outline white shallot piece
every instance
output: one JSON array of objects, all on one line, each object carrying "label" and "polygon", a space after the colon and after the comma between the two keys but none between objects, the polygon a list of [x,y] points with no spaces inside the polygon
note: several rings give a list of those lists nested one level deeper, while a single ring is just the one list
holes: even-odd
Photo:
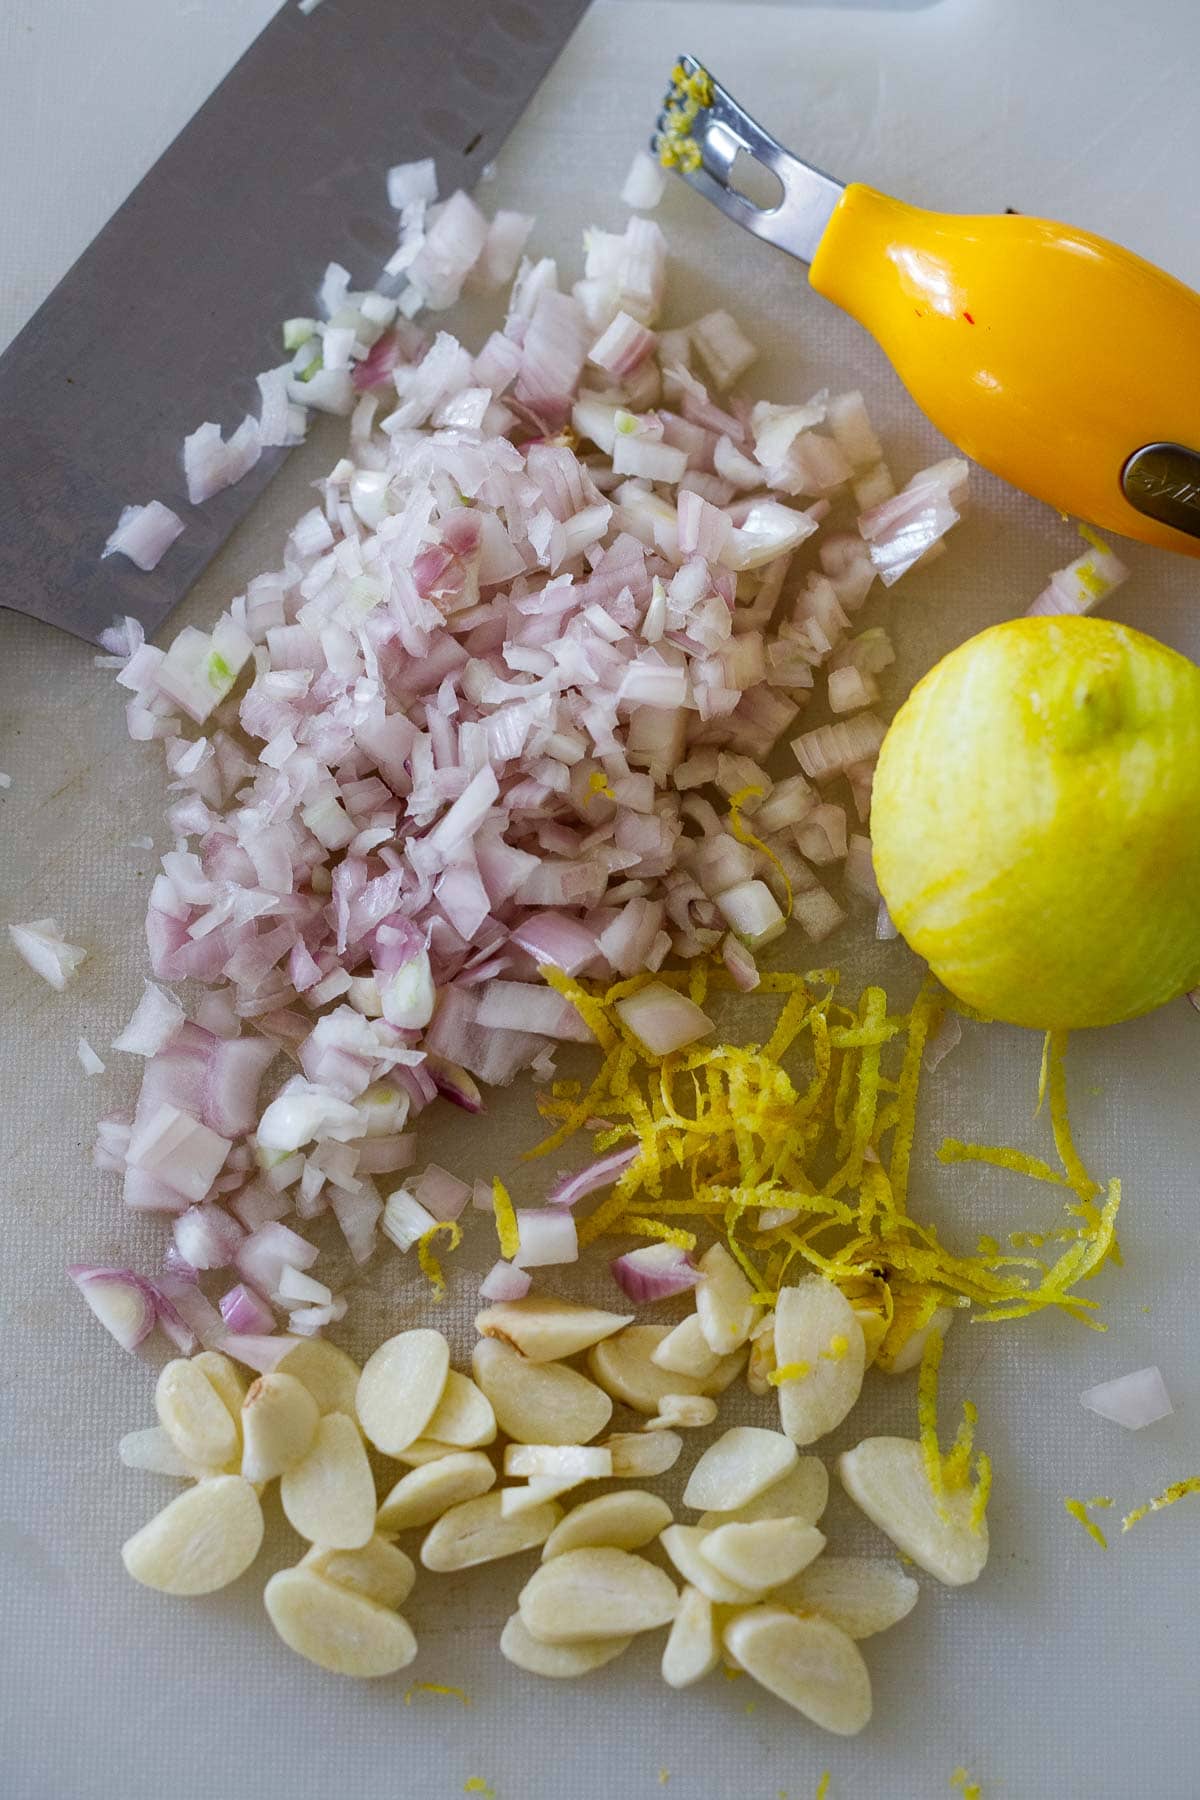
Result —
[{"label": "white shallot piece", "polygon": [[[477,351],[415,316],[508,281],[532,223],[524,214],[487,215],[464,193],[438,204],[431,163],[393,168],[398,297],[355,287],[349,270],[329,264],[311,315],[285,322],[286,365],[261,377],[262,413],[228,437],[206,424],[187,443],[188,483],[196,499],[250,468],[262,445],[302,437],[307,408],[349,416],[347,443],[282,552],[205,632],[188,625],[162,650],[128,620],[104,635],[135,739],[161,740],[171,781],[170,848],[150,889],[146,931],[154,983],[198,982],[208,992],[188,1022],[153,982],[117,1044],[148,1059],[135,1115],[110,1124],[99,1156],[123,1171],[128,1204],[178,1218],[177,1235],[211,1267],[233,1263],[248,1295],[289,1308],[296,1331],[319,1329],[344,1303],[310,1273],[315,1249],[281,1221],[333,1214],[357,1263],[370,1257],[380,1231],[403,1250],[462,1212],[467,1186],[434,1168],[384,1201],[375,1182],[414,1162],[410,1123],[438,1101],[480,1112],[485,1090],[529,1069],[547,1080],[555,1046],[591,1035],[541,971],[613,980],[716,952],[744,991],[758,982],[755,954],[794,921],[816,942],[846,916],[817,874],[848,855],[850,804],[863,820],[883,726],[868,706],[892,649],[878,628],[854,637],[852,620],[877,578],[894,581],[957,519],[965,466],[942,463],[856,521],[855,480],[881,456],[859,395],[751,405],[734,387],[756,350],[726,311],[662,332],[667,246],[657,223],[635,214],[619,232],[588,229],[578,281],[547,258],[519,261],[502,324]],[[577,1255],[571,1202],[621,1173],[620,1157],[570,1178],[545,1208],[520,1213],[520,1251],[486,1277],[485,1292],[515,1297],[531,1268]],[[686,996],[661,983],[621,1001],[626,1024],[658,1055],[706,1036],[713,1024]],[[261,1341],[264,1313],[243,1300],[174,1325],[190,1299],[173,1295],[163,1327]],[[679,1292],[696,1274],[687,1263],[635,1251],[627,1278]],[[17,946],[44,973],[79,957],[41,922]],[[800,718],[822,667],[833,671],[837,721],[803,732]],[[774,783],[764,765],[790,738],[804,773]],[[277,1051],[293,1066],[259,1101],[259,1087]],[[649,205],[652,183],[639,160],[629,199]]]},{"label": "white shallot piece", "polygon": [[85,949],[67,943],[62,937],[58,922],[51,917],[22,924],[10,924],[8,928],[13,946],[24,961],[56,991],[62,991],[88,953]]},{"label": "white shallot piece", "polygon": [[184,529],[184,523],[174,511],[158,500],[153,500],[144,505],[125,506],[101,554],[103,558],[118,553],[125,556],[144,572],[152,571]]},{"label": "white shallot piece", "polygon": [[1156,1365],[1095,1385],[1080,1396],[1081,1406],[1095,1414],[1132,1430],[1138,1430],[1171,1415],[1174,1410],[1161,1372]]}]

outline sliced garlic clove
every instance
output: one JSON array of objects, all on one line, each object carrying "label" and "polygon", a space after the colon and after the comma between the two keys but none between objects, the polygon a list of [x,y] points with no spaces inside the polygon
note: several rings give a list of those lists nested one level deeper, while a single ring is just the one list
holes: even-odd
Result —
[{"label": "sliced garlic clove", "polygon": [[819,1726],[837,1735],[850,1736],[862,1730],[870,1720],[873,1705],[868,1670],[853,1640],[824,1618],[801,1617],[779,1608],[763,1606],[740,1613],[726,1623],[722,1637],[735,1662],[764,1687]]},{"label": "sliced garlic clove", "polygon": [[869,1438],[841,1456],[836,1467],[845,1490],[865,1514],[914,1562],[948,1586],[966,1585],[976,1580],[986,1564],[989,1544],[986,1517],[972,1524],[974,1497],[971,1488],[947,1489],[941,1497],[941,1510],[930,1486],[921,1444],[914,1440],[890,1437]]},{"label": "sliced garlic clove", "polygon": [[911,1612],[919,1596],[918,1583],[890,1558],[823,1556],[791,1580],[781,1584],[772,1592],[772,1603],[794,1610],[819,1614],[857,1640],[869,1637],[898,1623]]},{"label": "sliced garlic clove", "polygon": [[424,1434],[446,1387],[449,1366],[449,1347],[442,1333],[425,1328],[402,1332],[384,1342],[366,1362],[359,1380],[356,1398],[357,1417],[368,1440],[385,1454],[395,1456]]},{"label": "sliced garlic clove", "polygon": [[603,1430],[611,1418],[612,1404],[607,1394],[581,1374],[559,1363],[533,1363],[497,1340],[483,1338],[475,1347],[472,1358],[474,1378],[492,1405],[500,1429],[515,1442],[534,1444],[586,1444]]},{"label": "sliced garlic clove", "polygon": [[356,1362],[343,1350],[319,1336],[300,1340],[284,1356],[276,1366],[275,1372],[288,1374],[301,1382],[313,1396],[320,1413],[340,1412],[357,1419],[356,1399],[361,1370]]},{"label": "sliced garlic clove", "polygon": [[547,1645],[531,1635],[518,1610],[507,1620],[500,1639],[500,1652],[511,1664],[527,1672],[554,1679],[578,1678],[604,1666],[622,1654],[633,1640],[629,1636],[587,1640],[566,1644]]},{"label": "sliced garlic clove", "polygon": [[489,1491],[497,1480],[496,1472],[488,1457],[479,1451],[453,1452],[423,1466],[415,1468],[399,1480],[384,1499],[376,1514],[376,1531],[397,1532],[430,1524],[453,1506]]},{"label": "sliced garlic clove", "polygon": [[668,1395],[698,1396],[723,1390],[735,1377],[745,1358],[736,1355],[720,1358],[714,1370],[705,1377],[691,1377],[659,1367],[652,1359],[652,1354],[669,1334],[667,1327],[652,1325],[633,1325],[595,1345],[588,1355],[588,1369],[597,1383],[615,1399],[648,1417],[657,1414],[661,1400]]},{"label": "sliced garlic clove", "polygon": [[436,1521],[422,1543],[419,1560],[427,1568],[436,1572],[449,1572],[515,1555],[543,1544],[560,1520],[563,1510],[551,1501],[536,1505],[514,1517],[503,1517],[500,1493],[491,1492],[453,1507]]},{"label": "sliced garlic clove", "polygon": [[669,1394],[663,1396],[659,1403],[657,1415],[648,1421],[644,1429],[648,1432],[656,1432],[673,1428],[688,1429],[702,1428],[714,1423],[718,1413],[716,1401],[707,1396]]},{"label": "sliced garlic clove", "polygon": [[328,1671],[361,1679],[388,1676],[410,1663],[416,1655],[417,1643],[408,1623],[395,1612],[301,1567],[279,1571],[267,1584],[264,1594],[265,1608],[279,1636],[293,1651]]},{"label": "sliced garlic clove", "polygon": [[440,1402],[424,1430],[429,1439],[462,1448],[475,1448],[492,1443],[496,1436],[496,1419],[491,1404],[477,1385],[468,1377],[450,1368]]},{"label": "sliced garlic clove", "polygon": [[675,1689],[681,1689],[702,1679],[716,1668],[720,1660],[720,1645],[713,1605],[710,1599],[697,1588],[687,1585],[683,1589],[662,1659],[662,1674],[665,1681]]},{"label": "sliced garlic clove", "polygon": [[568,1480],[574,1484],[612,1477],[612,1453],[601,1446],[514,1444],[506,1446],[504,1454],[504,1473],[508,1476],[538,1479],[542,1478]]},{"label": "sliced garlic clove", "polygon": [[239,1456],[238,1426],[225,1401],[196,1359],[178,1358],[166,1363],[156,1383],[155,1404],[160,1422],[180,1455],[189,1463],[209,1471],[227,1469]]},{"label": "sliced garlic clove", "polygon": [[702,1554],[702,1545],[708,1534],[699,1527],[673,1524],[661,1533],[660,1540],[662,1547],[686,1583],[695,1587],[716,1605],[751,1606],[760,1596],[755,1590],[744,1587],[719,1572]]},{"label": "sliced garlic clove", "polygon": [[865,1361],[865,1344],[862,1329],[847,1299],[835,1285],[817,1274],[781,1291],[776,1304],[774,1343],[778,1370],[785,1373],[793,1365],[803,1372],[778,1384],[778,1394],[782,1429],[798,1445],[809,1445],[835,1428],[848,1414],[861,1393]]},{"label": "sliced garlic clove", "polygon": [[797,1518],[808,1524],[817,1524],[823,1514],[828,1501],[829,1479],[825,1465],[816,1456],[800,1456],[795,1464],[782,1476],[749,1501],[734,1509],[706,1511],[698,1522],[701,1527],[709,1528],[729,1523],[749,1523],[764,1519]]},{"label": "sliced garlic clove", "polygon": [[310,1453],[281,1477],[280,1495],[284,1513],[296,1531],[311,1542],[332,1549],[357,1549],[367,1544],[374,1532],[376,1507],[374,1483],[366,1453],[357,1425],[347,1415],[332,1413],[320,1418]]},{"label": "sliced garlic clove", "polygon": [[753,1290],[741,1268],[723,1245],[713,1244],[698,1261],[704,1278],[695,1289],[696,1306],[703,1336],[710,1350],[724,1356],[740,1348],[750,1336],[759,1313],[752,1300]]},{"label": "sliced garlic clove", "polygon": [[747,1371],[747,1385],[751,1393],[758,1397],[767,1396],[771,1391],[772,1385],[769,1378],[777,1366],[774,1336],[774,1312],[767,1316],[771,1327],[763,1333],[756,1332],[750,1343]]},{"label": "sliced garlic clove", "polygon": [[704,1381],[715,1372],[722,1359],[720,1353],[711,1350],[705,1339],[698,1314],[693,1312],[667,1333],[651,1351],[651,1361],[660,1368]]},{"label": "sliced garlic clove", "polygon": [[798,1574],[817,1558],[825,1547],[826,1539],[820,1531],[798,1519],[785,1518],[747,1523],[726,1523],[710,1531],[700,1543],[700,1554],[721,1575],[760,1597]]},{"label": "sliced garlic clove", "polygon": [[409,1595],[415,1582],[416,1570],[411,1558],[386,1538],[377,1534],[357,1550],[335,1550],[316,1544],[307,1552],[299,1566],[310,1569],[319,1576],[392,1610],[398,1609]]},{"label": "sliced garlic clove", "polygon": [[895,1328],[884,1335],[882,1348],[877,1351],[877,1365],[885,1374],[900,1375],[910,1372],[921,1363],[927,1341],[936,1330],[943,1337],[954,1321],[957,1312],[950,1308],[936,1308],[925,1323],[906,1335],[899,1335]]},{"label": "sliced garlic clove", "polygon": [[499,1339],[530,1360],[538,1362],[565,1359],[580,1352],[632,1322],[632,1317],[546,1297],[530,1296],[520,1300],[499,1303],[479,1313],[475,1321],[476,1330],[482,1335]]},{"label": "sliced garlic clove", "polygon": [[294,1377],[273,1372],[262,1376],[251,1385],[242,1404],[242,1432],[243,1446],[241,1471],[245,1479],[255,1483],[273,1479],[300,1462],[312,1447],[320,1417],[316,1401],[308,1390]]},{"label": "sliced garlic clove", "polygon": [[248,1379],[229,1357],[216,1351],[203,1350],[191,1358],[192,1366],[202,1372],[217,1392],[234,1420],[238,1421],[241,1407],[249,1384]]},{"label": "sliced garlic clove", "polygon": [[799,1459],[795,1444],[780,1432],[757,1427],[739,1426],[730,1429],[707,1448],[693,1469],[683,1496],[684,1504],[698,1510],[730,1511],[751,1501],[793,1469]]},{"label": "sliced garlic clove", "polygon": [[428,1437],[420,1437],[395,1454],[395,1460],[411,1468],[423,1467],[431,1463],[459,1453],[459,1446],[443,1443]]},{"label": "sliced garlic clove", "polygon": [[613,1457],[613,1477],[640,1479],[662,1475],[675,1465],[682,1451],[683,1440],[675,1431],[665,1430],[654,1434],[636,1433],[614,1433],[603,1442]]},{"label": "sliced garlic clove", "polygon": [[653,1541],[672,1521],[670,1507],[661,1497],[642,1490],[631,1489],[607,1493],[577,1505],[568,1512],[546,1542],[542,1554],[543,1561],[579,1548],[612,1548],[634,1551]]},{"label": "sliced garlic clove", "polygon": [[208,1477],[177,1497],[123,1545],[122,1556],[127,1572],[142,1585],[176,1596],[194,1596],[213,1592],[235,1581],[251,1565],[262,1543],[264,1527],[260,1503],[254,1488],[239,1475]]},{"label": "sliced garlic clove", "polygon": [[158,1474],[195,1480],[203,1478],[207,1471],[189,1462],[178,1450],[166,1430],[160,1425],[127,1433],[119,1440],[118,1451],[121,1462],[128,1467]]},{"label": "sliced garlic clove", "polygon": [[671,1623],[677,1608],[677,1592],[668,1575],[644,1559],[616,1548],[585,1548],[567,1552],[541,1565],[521,1591],[518,1602],[521,1617],[531,1635],[545,1643],[566,1644],[598,1638],[627,1637]]}]

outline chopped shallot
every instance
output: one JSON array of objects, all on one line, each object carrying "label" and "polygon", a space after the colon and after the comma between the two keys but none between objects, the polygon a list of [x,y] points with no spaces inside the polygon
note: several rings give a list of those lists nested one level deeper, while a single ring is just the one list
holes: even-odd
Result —
[{"label": "chopped shallot", "polygon": [[14,947],[25,962],[55,990],[62,991],[88,953],[84,949],[67,943],[62,937],[58,922],[51,917],[22,924],[9,924],[8,931]]},{"label": "chopped shallot", "polygon": [[1160,1370],[1155,1365],[1097,1385],[1085,1391],[1080,1397],[1080,1402],[1087,1410],[1129,1429],[1140,1429],[1172,1414],[1174,1410]]},{"label": "chopped shallot", "polygon": [[[283,1222],[332,1212],[355,1263],[369,1259],[380,1233],[403,1251],[464,1211],[468,1186],[435,1164],[384,1200],[374,1183],[413,1164],[417,1115],[438,1102],[481,1113],[485,1090],[529,1070],[548,1081],[557,1043],[591,1040],[586,1022],[542,974],[612,980],[715,954],[743,992],[759,984],[756,954],[794,922],[816,942],[846,915],[809,866],[845,861],[848,886],[872,894],[867,838],[848,835],[849,798],[863,820],[884,725],[868,706],[893,652],[882,631],[847,635],[878,574],[887,585],[923,557],[959,515],[966,466],[942,462],[887,499],[882,451],[858,393],[753,404],[732,390],[756,350],[725,310],[662,332],[667,241],[650,218],[585,233],[582,277],[523,251],[532,221],[456,193],[439,203],[431,160],[388,172],[399,241],[378,289],[335,262],[282,334],[286,361],[260,374],[261,410],[230,434],[206,422],[184,446],[189,495],[197,504],[252,468],[263,450],[300,441],[310,408],[350,418],[344,451],[293,528],[278,565],[259,573],[206,632],[187,625],[161,650],[129,618],[103,637],[135,739],[162,742],[171,784],[169,842],[148,897],[150,983],[115,1046],[147,1059],[137,1110],[104,1123],[95,1159],[123,1177],[128,1205],[174,1217],[176,1269],[155,1287],[160,1324],[180,1342],[228,1340],[241,1360],[265,1369],[279,1353],[266,1301],[288,1301],[293,1331],[311,1333],[340,1316],[346,1301],[310,1272],[317,1248]],[[528,1266],[575,1259],[574,1203],[619,1179],[639,1153],[623,1145],[555,1185],[545,1206],[518,1212],[519,1250],[486,1277],[493,1298],[525,1292]],[[661,980],[620,1000],[622,1023],[656,1056],[670,1055],[715,1029],[687,995]],[[506,316],[478,353],[417,317],[513,279]],[[59,988],[84,955],[44,921],[9,929],[24,958]],[[619,1258],[622,1279],[682,1292],[697,1272],[667,1245]],[[631,207],[657,203],[662,172],[639,152],[625,194]],[[232,1265],[242,1278],[216,1312],[195,1274]],[[881,496],[852,529],[823,522],[862,492]],[[835,721],[802,729],[820,668]],[[790,739],[804,772],[772,782],[766,761]],[[164,985],[186,981],[206,989],[189,1020]],[[277,1054],[282,1072],[259,1103],[258,1089]]]},{"label": "chopped shallot", "polygon": [[652,1244],[625,1254],[613,1260],[610,1266],[613,1276],[631,1300],[640,1303],[671,1297],[695,1288],[703,1278],[702,1272],[692,1261],[689,1253],[671,1244]]}]

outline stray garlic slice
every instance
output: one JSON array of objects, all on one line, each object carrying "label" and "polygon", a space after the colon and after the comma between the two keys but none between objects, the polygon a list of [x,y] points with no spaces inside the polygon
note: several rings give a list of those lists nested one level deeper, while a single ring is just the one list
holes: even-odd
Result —
[{"label": "stray garlic slice", "polygon": [[860,1732],[870,1720],[872,1709],[871,1679],[856,1643],[834,1625],[819,1617],[801,1617],[779,1608],[763,1606],[740,1613],[726,1623],[723,1638],[736,1663],[763,1686],[821,1727],[843,1737]]}]

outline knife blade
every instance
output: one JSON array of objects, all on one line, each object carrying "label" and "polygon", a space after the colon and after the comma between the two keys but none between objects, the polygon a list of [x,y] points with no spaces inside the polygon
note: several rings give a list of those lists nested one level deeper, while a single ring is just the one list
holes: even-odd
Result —
[{"label": "knife blade", "polygon": [[[384,174],[390,164],[434,156],[442,193],[473,185],[519,117],[586,8],[587,0],[473,0],[468,15],[435,0],[325,0],[308,16],[289,3],[278,12],[0,357],[0,603],[94,642],[118,614],[131,613],[152,633],[204,569],[286,459],[287,449],[269,449],[244,479],[196,508],[188,504],[181,460],[182,439],[207,418],[229,429],[259,404],[254,372],[280,362],[279,321],[308,308],[327,262],[341,260],[361,285],[370,285],[397,244],[397,216],[387,204]],[[186,529],[154,571],[143,573],[121,556],[99,559],[123,505],[161,499],[183,518]]]}]

